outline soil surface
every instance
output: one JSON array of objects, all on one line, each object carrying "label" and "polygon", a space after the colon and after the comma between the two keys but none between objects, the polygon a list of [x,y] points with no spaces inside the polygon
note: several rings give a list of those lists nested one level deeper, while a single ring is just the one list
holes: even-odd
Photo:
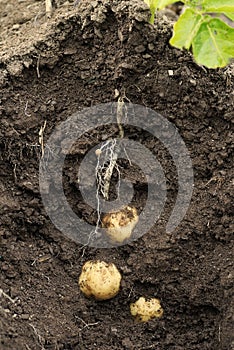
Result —
[{"label": "soil surface", "polygon": [[[233,218],[232,206],[233,176],[233,125],[234,95],[233,64],[221,70],[209,70],[195,64],[191,55],[173,48],[169,44],[175,12],[168,10],[156,18],[155,27],[148,24],[149,12],[141,0],[121,1],[105,0],[58,1],[50,19],[45,16],[44,0],[1,0],[0,83],[1,87],[0,130],[0,211],[1,224],[0,233],[0,350],[70,350],[87,349],[112,350],[116,349],[215,350],[234,350],[233,327]],[[39,164],[43,151],[40,129],[45,143],[57,125],[82,108],[117,101],[120,96],[133,103],[148,107],[161,114],[176,126],[190,153],[194,171],[194,191],[188,212],[176,230],[166,234],[166,226],[178,192],[176,169],[169,153],[157,140],[140,130],[126,130],[127,134],[138,140],[156,155],[165,172],[168,193],[165,208],[157,223],[149,232],[134,242],[116,248],[100,249],[84,246],[63,236],[51,222],[43,206],[39,189]],[[121,291],[113,300],[100,302],[85,298],[79,290],[77,282],[83,263],[91,258],[114,262],[122,274]],[[81,159],[87,151],[103,138],[99,135],[116,133],[116,127],[93,131],[91,137],[83,136],[66,160],[64,170],[64,189],[71,205],[78,214],[91,223],[95,223],[96,213],[82,201],[77,182],[77,172]],[[146,323],[135,323],[129,311],[129,304],[141,296],[158,298],[164,310],[163,316]],[[135,184],[135,204],[138,209],[143,206],[147,190],[144,177],[138,169],[123,163],[120,171]]]}]

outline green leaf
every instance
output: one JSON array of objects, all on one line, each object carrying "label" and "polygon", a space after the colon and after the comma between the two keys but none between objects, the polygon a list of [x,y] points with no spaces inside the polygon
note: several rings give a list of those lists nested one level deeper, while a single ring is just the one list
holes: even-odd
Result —
[{"label": "green leaf", "polygon": [[170,44],[176,47],[181,49],[184,48],[189,49],[195,36],[196,36],[199,29],[204,19],[202,15],[197,13],[196,12],[195,10],[187,8],[184,13],[180,16],[178,20],[174,25],[174,29],[172,38],[170,40]]},{"label": "green leaf", "polygon": [[192,42],[193,55],[197,63],[205,66],[209,68],[215,68],[222,67],[226,66],[229,62],[231,58],[234,58],[234,29],[229,26],[221,20],[217,18],[213,18],[208,21],[202,23],[197,33]]},{"label": "green leaf", "polygon": [[150,9],[151,15],[149,22],[149,23],[153,24],[154,22],[154,18],[157,7],[157,4],[158,0],[144,0],[144,2],[148,5]]},{"label": "green leaf", "polygon": [[157,6],[158,0],[144,0],[144,2],[148,5],[150,9],[152,9],[156,10]]},{"label": "green leaf", "polygon": [[230,19],[230,20],[234,22],[234,13],[224,13],[224,15]]},{"label": "green leaf", "polygon": [[[196,62],[209,68],[213,68],[224,67],[229,63],[230,59],[234,58],[234,29],[218,18],[213,18],[207,13],[223,14],[234,22],[234,0],[184,0],[185,10],[174,25],[173,35],[170,40],[170,44],[180,49],[184,48],[188,50],[192,47],[193,54]],[[156,10],[160,10],[168,5],[177,2],[173,0],[144,0],[146,4],[150,7],[151,15],[150,23],[154,23],[154,17]]]},{"label": "green leaf", "polygon": [[205,12],[226,13],[234,13],[234,1],[232,0],[203,0],[202,5],[203,9]]},{"label": "green leaf", "polygon": [[144,0],[147,5],[151,8],[149,9],[154,9],[156,12],[156,8],[157,9],[161,10],[162,9],[168,5],[173,3],[177,1],[175,0]]},{"label": "green leaf", "polygon": [[175,0],[159,0],[158,2],[157,9],[161,10],[162,9],[166,7],[166,6],[176,2]]},{"label": "green leaf", "polygon": [[157,9],[162,9],[166,6],[175,2],[175,0],[144,0],[145,3],[149,6],[151,14],[151,17],[149,22],[152,24],[154,23],[154,19],[155,13]]}]

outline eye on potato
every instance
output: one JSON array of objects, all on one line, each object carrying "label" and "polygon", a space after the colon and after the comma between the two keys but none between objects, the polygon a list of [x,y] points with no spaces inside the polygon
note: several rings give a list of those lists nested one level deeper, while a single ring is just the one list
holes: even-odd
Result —
[{"label": "eye on potato", "polygon": [[81,274],[79,278],[79,286],[81,291],[88,297],[93,297],[97,300],[105,300],[113,298],[119,292],[121,279],[121,275],[116,266],[112,263],[109,264],[103,261],[87,261],[83,266]]},{"label": "eye on potato", "polygon": [[144,297],[140,297],[136,302],[131,304],[130,306],[130,310],[131,314],[135,317],[136,321],[142,322],[146,322],[152,319],[157,317],[161,317],[163,314],[163,310],[158,299],[154,298],[148,299],[147,301]]}]

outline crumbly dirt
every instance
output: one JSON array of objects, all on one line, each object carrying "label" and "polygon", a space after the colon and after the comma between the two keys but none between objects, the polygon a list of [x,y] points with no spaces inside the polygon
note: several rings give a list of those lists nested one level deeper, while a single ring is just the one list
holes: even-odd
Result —
[{"label": "crumbly dirt", "polygon": [[[44,1],[22,0],[2,0],[0,4],[1,26],[0,83],[1,87],[0,130],[0,211],[1,222],[0,235],[0,350],[70,350],[87,349],[112,350],[116,349],[219,350],[234,350],[233,329],[233,217],[232,206],[233,174],[233,119],[234,98],[233,65],[221,70],[208,70],[195,64],[191,55],[172,48],[169,44],[174,13],[168,10],[157,18],[154,27],[148,24],[149,12],[141,0],[127,1],[103,0],[72,2],[59,1],[51,18],[45,16]],[[158,142],[139,130],[135,130],[135,138],[157,155],[166,175],[168,196],[165,209],[156,225],[141,238],[127,245],[110,249],[98,249],[85,247],[64,237],[53,225],[46,213],[41,200],[38,182],[39,163],[42,152],[38,133],[47,121],[43,135],[45,143],[57,124],[80,109],[116,100],[117,89],[121,97],[125,96],[133,103],[149,107],[161,114],[177,127],[191,155],[194,169],[194,192],[187,214],[177,229],[171,234],[166,233],[165,227],[178,192],[176,169],[169,154]],[[97,302],[87,299],[80,293],[77,282],[83,262],[90,259],[101,259],[114,262],[123,275],[120,293],[111,301]],[[76,178],[77,168],[82,157],[100,136],[100,132],[109,133],[109,128],[78,141],[76,151],[67,157],[64,170],[65,178],[64,182],[65,190],[71,204],[83,218],[95,223],[95,215],[79,196]],[[164,310],[163,317],[146,323],[135,323],[129,312],[129,304],[141,296],[159,298]],[[140,208],[148,190],[140,172],[129,169],[130,178],[136,185],[135,205]]]}]

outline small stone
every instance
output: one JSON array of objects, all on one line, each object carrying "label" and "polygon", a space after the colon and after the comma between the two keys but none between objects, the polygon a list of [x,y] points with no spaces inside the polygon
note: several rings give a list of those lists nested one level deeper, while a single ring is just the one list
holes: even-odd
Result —
[{"label": "small stone", "polygon": [[142,58],[146,59],[150,59],[152,56],[150,54],[146,54],[142,56],[144,57]]},{"label": "small stone", "polygon": [[21,184],[22,187],[28,190],[32,191],[34,188],[32,182],[28,181],[23,181]]},{"label": "small stone", "polygon": [[29,68],[32,63],[32,61],[24,61],[23,64],[26,68]]},{"label": "small stone", "polygon": [[111,327],[111,332],[115,333],[119,332],[118,331],[116,327]]},{"label": "small stone", "polygon": [[135,51],[138,53],[143,53],[145,50],[145,46],[144,45],[140,45],[135,47]]},{"label": "small stone", "polygon": [[12,27],[13,30],[18,30],[20,27],[20,25],[18,24],[14,24]]},{"label": "small stone", "polygon": [[65,55],[73,55],[77,53],[77,49],[75,48],[69,47],[65,49],[64,54]]},{"label": "small stone", "polygon": [[192,79],[190,79],[190,83],[195,86],[196,86],[196,80]]},{"label": "small stone", "polygon": [[22,314],[21,317],[21,319],[26,320],[28,320],[30,316],[29,314]]},{"label": "small stone", "polygon": [[152,51],[153,49],[154,51],[154,44],[150,43],[149,45],[148,43],[148,49]]},{"label": "small stone", "polygon": [[174,75],[174,71],[172,70],[168,70],[168,74],[169,76],[173,76]]},{"label": "small stone", "polygon": [[19,62],[14,61],[10,62],[7,66],[7,69],[9,73],[13,76],[20,76],[23,70],[23,65]]}]

